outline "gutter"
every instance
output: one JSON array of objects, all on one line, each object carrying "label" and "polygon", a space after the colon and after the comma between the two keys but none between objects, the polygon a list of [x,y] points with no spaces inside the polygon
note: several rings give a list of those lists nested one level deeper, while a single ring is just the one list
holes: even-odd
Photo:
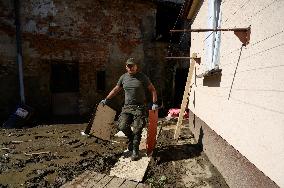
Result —
[{"label": "gutter", "polygon": [[20,1],[18,0],[14,0],[15,17],[16,35],[17,54],[17,58],[16,60],[18,65],[19,81],[20,94],[21,104],[25,104],[24,84],[23,77],[23,68],[22,53],[21,36],[21,29],[20,14]]}]

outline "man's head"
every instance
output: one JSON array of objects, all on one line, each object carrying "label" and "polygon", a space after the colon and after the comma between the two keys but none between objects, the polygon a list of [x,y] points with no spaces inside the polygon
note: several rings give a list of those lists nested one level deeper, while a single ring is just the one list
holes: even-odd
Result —
[{"label": "man's head", "polygon": [[133,74],[137,73],[138,70],[137,63],[134,58],[129,58],[126,62],[126,69],[129,74]]}]

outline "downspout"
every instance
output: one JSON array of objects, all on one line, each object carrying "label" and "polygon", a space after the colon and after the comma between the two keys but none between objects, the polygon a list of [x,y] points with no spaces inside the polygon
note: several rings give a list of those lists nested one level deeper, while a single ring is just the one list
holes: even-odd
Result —
[{"label": "downspout", "polygon": [[17,54],[17,58],[16,60],[18,65],[19,81],[20,94],[21,104],[25,104],[24,84],[23,77],[23,68],[22,53],[21,36],[21,30],[20,13],[20,1],[18,0],[14,0],[15,17],[16,35]]}]

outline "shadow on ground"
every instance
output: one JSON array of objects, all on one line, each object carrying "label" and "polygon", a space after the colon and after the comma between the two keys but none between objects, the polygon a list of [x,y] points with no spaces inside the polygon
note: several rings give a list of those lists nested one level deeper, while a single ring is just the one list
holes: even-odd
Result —
[{"label": "shadow on ground", "polygon": [[171,128],[164,127],[159,137],[157,145],[153,155],[153,159],[150,164],[147,172],[145,176],[144,181],[153,187],[208,187],[219,188],[228,187],[225,181],[221,175],[218,171],[210,162],[207,157],[202,150],[202,142],[198,142],[194,139],[193,135],[188,128],[182,129],[178,141],[173,139],[174,132],[175,126]]},{"label": "shadow on ground", "polygon": [[158,149],[154,157],[157,158],[158,158],[158,163],[162,163],[166,162],[175,161],[192,158],[195,157],[200,156],[200,155],[202,151],[200,145],[196,144],[185,144],[183,145],[174,145],[166,146],[159,148]]}]

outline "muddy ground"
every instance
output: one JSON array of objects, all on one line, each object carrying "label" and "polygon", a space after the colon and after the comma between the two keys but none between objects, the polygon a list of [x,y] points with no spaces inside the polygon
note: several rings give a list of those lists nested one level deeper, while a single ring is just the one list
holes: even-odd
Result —
[{"label": "muddy ground", "polygon": [[94,137],[82,136],[80,132],[85,129],[87,124],[69,124],[65,125],[54,125],[38,126],[33,128],[12,130],[13,129],[0,130],[0,187],[57,187],[72,179],[87,170],[94,170],[98,172],[107,173],[117,160],[119,156],[123,151],[125,146],[124,142],[118,143],[104,141]]},{"label": "muddy ground", "polygon": [[[41,125],[33,128],[21,129],[0,129],[0,187],[59,187],[85,171],[86,170],[92,170],[102,173],[109,174],[110,169],[117,161],[122,154],[126,147],[126,139],[114,137],[112,142],[102,140],[94,137],[82,136],[80,131],[85,130],[87,124],[56,124],[54,125]],[[192,135],[187,129],[183,129],[181,140],[177,144],[172,138],[175,129],[167,128],[169,123],[161,122],[160,124],[163,128],[159,138],[157,148],[154,153],[154,157],[149,167],[144,179],[144,183],[156,187],[227,187],[226,183],[218,171],[209,161],[198,144],[196,144]]]},{"label": "muddy ground", "polygon": [[203,147],[198,143],[189,129],[189,128],[186,122],[181,130],[181,132],[178,141],[173,139],[176,126],[176,122],[170,122],[164,121],[159,137],[153,157],[153,159],[150,165],[145,178],[147,183],[156,187],[165,187],[170,188],[174,187],[207,188],[229,188],[222,176],[214,165],[213,166],[201,148]]}]

